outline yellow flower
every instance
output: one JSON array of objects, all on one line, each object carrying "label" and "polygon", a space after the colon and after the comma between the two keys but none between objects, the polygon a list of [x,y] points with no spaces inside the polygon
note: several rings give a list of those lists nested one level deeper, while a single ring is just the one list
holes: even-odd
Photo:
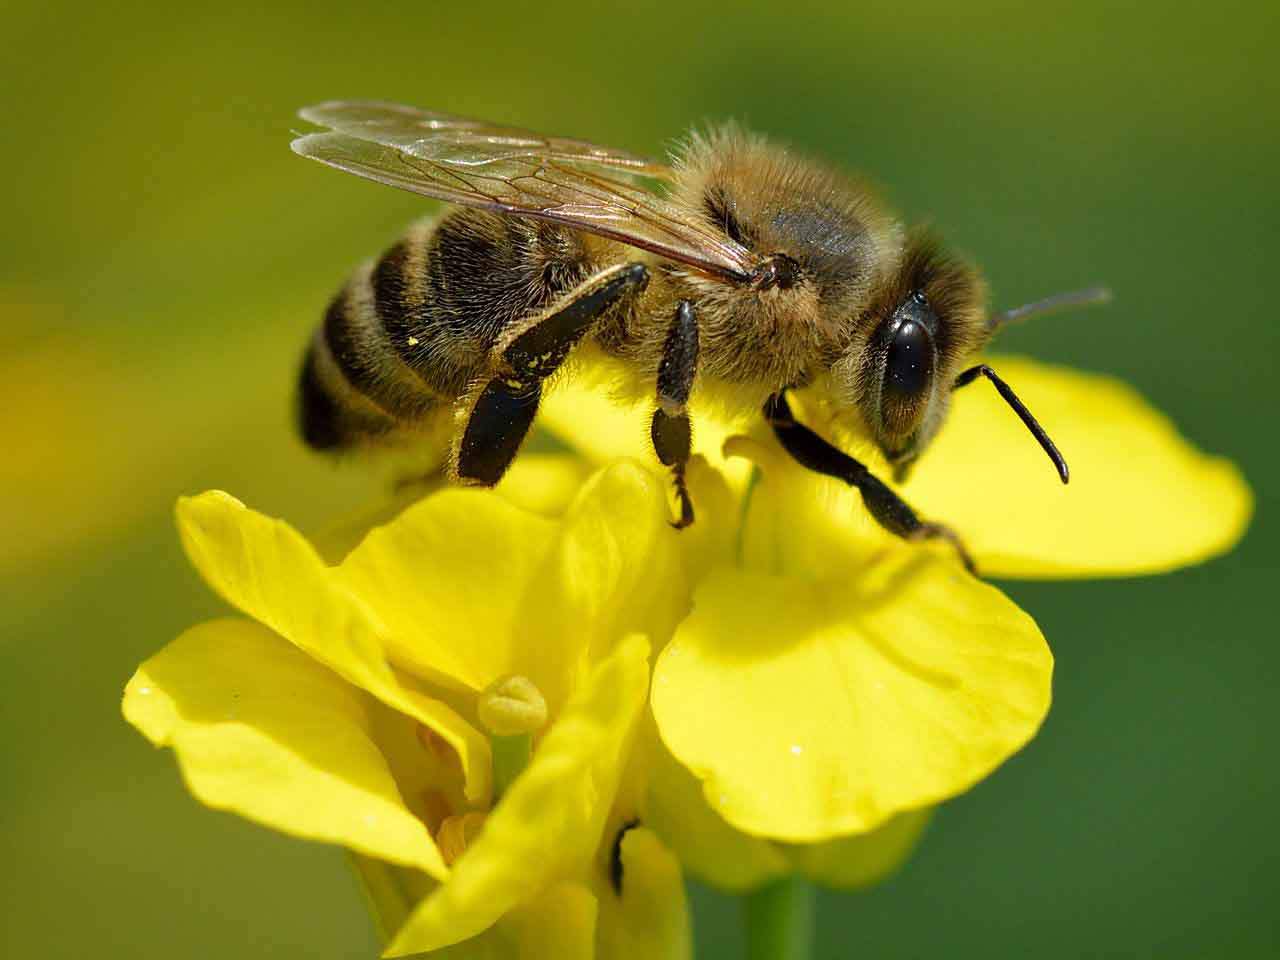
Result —
[{"label": "yellow flower", "polygon": [[[740,438],[717,422],[700,418],[694,446],[706,459],[689,473],[699,519],[681,540],[695,588],[693,609],[655,663],[651,702],[659,739],[646,814],[688,867],[718,885],[745,890],[792,869],[837,887],[871,883],[907,854],[935,805],[988,775],[1035,734],[1050,705],[1052,656],[1034,621],[993,586],[966,574],[949,548],[902,543],[875,526],[853,490],[792,463],[762,425]],[[1230,548],[1247,527],[1253,501],[1246,485],[1231,463],[1199,454],[1131,389],[1109,379],[1005,357],[997,364],[1069,457],[1073,482],[1063,489],[995,393],[960,393],[946,426],[902,494],[926,518],[946,523],[959,532],[985,575],[1038,578],[1128,575],[1161,571],[1200,561]],[[610,408],[591,393],[569,389],[552,396],[545,416],[556,432],[590,460],[643,455],[644,411]],[[803,421],[830,436],[887,480],[890,470],[868,445],[836,432],[820,403],[801,393],[792,404]]]},{"label": "yellow flower", "polygon": [[[140,667],[125,691],[123,712],[153,743],[173,747],[189,787],[199,800],[298,836],[340,844],[352,850],[393,956],[452,947],[450,956],[685,956],[687,927],[679,867],[654,835],[620,829],[636,812],[619,791],[645,704],[651,641],[664,641],[687,608],[688,595],[660,480],[625,462],[597,473],[568,501],[565,484],[549,482],[533,461],[512,480],[541,488],[563,517],[553,521],[481,491],[447,490],[428,497],[368,534],[340,563],[330,564],[297,532],[216,491],[179,502],[178,523],[190,559],[213,588],[254,620],[226,619],[194,627]],[[515,719],[503,736],[538,727],[542,714],[503,713],[502,698],[532,691],[543,700],[549,721],[525,767],[495,802],[490,727]]]},{"label": "yellow flower", "polygon": [[[196,796],[281,829],[350,847],[392,955],[448,948],[456,956],[673,957],[689,953],[680,865],[729,890],[749,890],[790,872],[845,889],[877,882],[911,851],[935,806],[989,774],[1034,735],[1050,706],[1052,657],[1034,621],[993,586],[967,574],[947,546],[903,544],[874,525],[853,492],[793,464],[759,423],[744,436],[713,418],[700,418],[688,477],[699,521],[678,535],[668,526],[667,475],[647,451],[647,408],[618,408],[583,380],[552,395],[544,419],[576,453],[522,457],[497,492],[437,491],[371,531],[361,522],[329,563],[291,528],[253,513],[222,493],[180,504],[179,522],[191,560],[226,599],[260,622],[222,621],[194,628],[141,668],[126,691],[125,714],[155,742],[173,746]],[[1072,459],[1073,485],[1063,491],[1000,404],[981,393],[965,393],[904,494],[924,516],[953,525],[987,574],[1036,577],[1111,576],[1170,569],[1227,550],[1248,524],[1252,497],[1232,465],[1199,454],[1128,388],[1107,380],[1008,359],[999,364]],[[511,732],[490,708],[495,682],[524,678],[495,688],[503,698],[534,689],[552,720],[522,774],[492,783]],[[793,407],[816,430],[833,431],[822,405],[801,393]],[[873,450],[831,434],[885,477]]]}]

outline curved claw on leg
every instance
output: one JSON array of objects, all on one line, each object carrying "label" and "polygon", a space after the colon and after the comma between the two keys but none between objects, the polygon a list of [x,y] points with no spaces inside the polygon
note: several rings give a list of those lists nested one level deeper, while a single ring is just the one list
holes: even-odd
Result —
[{"label": "curved claw on leg", "polygon": [[950,528],[942,524],[926,522],[908,533],[906,539],[913,541],[918,541],[936,539],[943,539],[947,541],[953,546],[966,570],[975,577],[979,576],[974,560],[958,534]]}]

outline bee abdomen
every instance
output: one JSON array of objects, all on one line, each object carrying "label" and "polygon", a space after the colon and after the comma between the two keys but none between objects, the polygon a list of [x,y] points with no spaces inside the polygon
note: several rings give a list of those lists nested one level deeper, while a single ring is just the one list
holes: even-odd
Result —
[{"label": "bee abdomen", "polygon": [[304,440],[315,449],[340,449],[402,433],[447,408],[488,370],[491,352],[502,331],[587,276],[590,268],[578,237],[563,228],[534,224],[465,208],[450,213],[439,221],[418,223],[375,263],[361,268],[331,304],[307,354],[300,384],[300,424]]},{"label": "bee abdomen", "polygon": [[[425,383],[403,359],[390,338],[377,303],[374,278],[381,264],[362,267],[330,304],[306,354],[299,386],[300,428],[304,441],[315,449],[336,450],[383,439],[406,427],[410,428],[440,410],[445,397]],[[383,261],[395,254],[397,246]]]},{"label": "bee abdomen", "polygon": [[[369,281],[373,307],[385,343],[400,364],[434,395],[452,400],[462,393],[486,355],[478,309],[471,316],[451,317],[447,298],[451,288],[466,287],[467,278],[441,264],[443,245],[434,222],[415,225],[402,240],[385,253],[371,271]],[[458,218],[456,213],[444,221]]]}]

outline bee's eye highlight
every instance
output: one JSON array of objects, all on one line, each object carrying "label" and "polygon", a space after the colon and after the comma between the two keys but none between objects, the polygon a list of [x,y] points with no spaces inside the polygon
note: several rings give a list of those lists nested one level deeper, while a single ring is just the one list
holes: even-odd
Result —
[{"label": "bee's eye highlight", "polygon": [[911,402],[929,389],[934,371],[934,346],[932,336],[923,324],[913,319],[907,319],[899,324],[891,339],[887,354],[882,396],[886,402],[903,401]]}]

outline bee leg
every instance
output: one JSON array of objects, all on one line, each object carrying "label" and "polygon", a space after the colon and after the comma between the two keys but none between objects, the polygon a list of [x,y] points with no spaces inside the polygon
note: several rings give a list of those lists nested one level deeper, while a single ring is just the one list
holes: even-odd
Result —
[{"label": "bee leg", "polygon": [[541,382],[563,363],[571,349],[580,342],[600,315],[622,298],[639,292],[648,282],[648,268],[637,262],[605,269],[563,295],[548,308],[512,326],[494,347],[490,378],[470,394],[464,425],[452,454],[451,474],[462,483],[492,486],[500,480],[514,458],[536,415],[541,395]]},{"label": "bee leg", "polygon": [[687,404],[696,372],[699,349],[699,334],[692,305],[687,301],[680,301],[665,342],[657,380],[658,405],[651,422],[651,440],[659,460],[672,471],[680,506],[680,518],[672,524],[678,529],[689,526],[694,520],[693,506],[686,487],[685,470],[691,451],[691,425],[687,410]]},{"label": "bee leg", "polygon": [[540,382],[527,383],[507,378],[495,378],[486,383],[475,398],[457,447],[452,473],[464,484],[492,486],[500,480],[514,458],[536,415],[541,395]]},{"label": "bee leg", "polygon": [[764,407],[764,415],[784,449],[801,465],[818,473],[839,479],[858,489],[870,514],[884,529],[906,540],[944,539],[951,543],[968,571],[976,576],[976,568],[971,557],[958,536],[946,526],[921,521],[911,507],[861,463],[833,446],[813,431],[795,420],[783,392],[769,398]]},{"label": "bee leg", "polygon": [[556,300],[549,308],[513,326],[499,341],[495,349],[499,371],[505,369],[522,381],[539,381],[550,375],[563,363],[569,352],[585,335],[596,320],[622,297],[636,294],[647,285],[649,271],[642,263],[630,263],[609,268],[591,277]]}]

